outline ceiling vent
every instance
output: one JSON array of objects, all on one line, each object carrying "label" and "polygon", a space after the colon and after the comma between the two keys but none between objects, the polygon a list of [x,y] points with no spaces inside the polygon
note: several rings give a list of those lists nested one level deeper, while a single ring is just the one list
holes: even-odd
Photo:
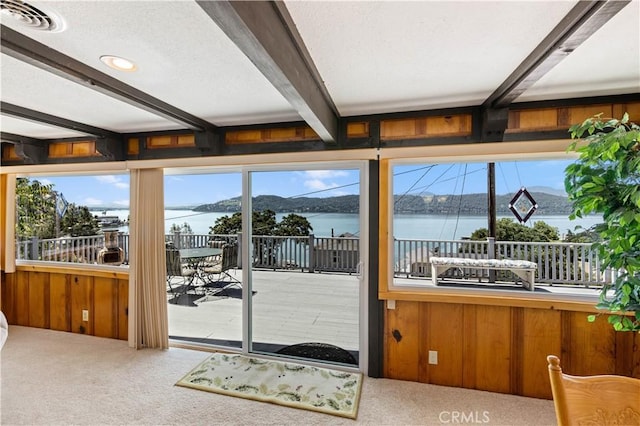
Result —
[{"label": "ceiling vent", "polygon": [[20,0],[1,0],[0,3],[2,16],[10,17],[16,21],[22,26],[30,29],[44,31],[57,32],[63,29],[62,21],[56,16],[52,14],[48,14],[30,4]]}]

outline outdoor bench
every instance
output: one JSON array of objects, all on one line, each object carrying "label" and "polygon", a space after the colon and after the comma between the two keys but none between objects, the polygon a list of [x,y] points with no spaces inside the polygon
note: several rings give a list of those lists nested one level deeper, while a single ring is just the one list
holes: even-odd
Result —
[{"label": "outdoor bench", "polygon": [[523,260],[497,259],[481,259],[469,258],[447,257],[430,257],[431,264],[432,280],[434,285],[438,286],[438,276],[451,268],[465,268],[476,269],[499,270],[508,270],[512,272],[522,279],[524,287],[531,291],[534,291],[535,272],[537,268],[536,263]]}]

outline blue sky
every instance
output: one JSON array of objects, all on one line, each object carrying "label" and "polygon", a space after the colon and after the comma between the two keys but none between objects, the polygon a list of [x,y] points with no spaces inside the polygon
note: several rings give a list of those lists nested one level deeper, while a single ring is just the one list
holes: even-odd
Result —
[{"label": "blue sky", "polygon": [[[396,194],[407,193],[417,195],[428,193],[442,194],[453,193],[486,193],[486,163],[455,163],[432,166],[423,164],[395,166],[394,171],[394,190]],[[271,194],[286,197],[302,196],[323,197],[358,193],[359,174],[357,170],[315,170],[313,171],[255,172],[252,181],[253,195]],[[102,176],[38,177],[41,182],[54,183],[54,189],[63,193],[67,201],[91,207],[107,205],[129,208],[129,175],[100,175]],[[209,175],[165,175],[165,205],[170,206],[179,206],[210,203],[241,195],[241,173],[236,173]],[[572,161],[560,160],[528,162],[496,162],[496,194],[513,194],[522,186],[529,188],[540,186],[563,190],[564,169]]]}]

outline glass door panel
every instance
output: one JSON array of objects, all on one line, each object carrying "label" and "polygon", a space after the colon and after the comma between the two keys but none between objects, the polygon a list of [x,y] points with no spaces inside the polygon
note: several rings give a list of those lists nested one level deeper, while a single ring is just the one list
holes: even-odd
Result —
[{"label": "glass door panel", "polygon": [[251,193],[251,228],[250,321],[251,351],[358,366],[360,346],[360,228],[360,169],[336,170],[254,171],[249,173]]},{"label": "glass door panel", "polygon": [[242,279],[238,261],[241,224],[241,204],[242,178],[241,173],[216,173],[218,174],[165,175],[165,222],[167,266],[167,290],[169,333],[170,339],[203,344],[241,348],[243,339],[242,292]]}]

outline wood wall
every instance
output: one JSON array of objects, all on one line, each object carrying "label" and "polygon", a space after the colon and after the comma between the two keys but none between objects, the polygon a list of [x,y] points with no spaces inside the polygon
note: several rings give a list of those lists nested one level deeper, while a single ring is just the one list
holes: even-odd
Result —
[{"label": "wood wall", "polygon": [[[546,355],[559,355],[564,372],[575,375],[616,374],[640,378],[640,334],[614,331],[603,315],[593,323],[588,323],[586,312],[567,311],[548,309],[456,303],[395,301],[395,309],[385,309],[385,377],[389,378],[551,399],[551,390],[548,378]],[[438,365],[429,364],[429,351],[438,351]]]},{"label": "wood wall", "polygon": [[[128,277],[121,273],[92,272],[91,274],[76,272],[69,273],[40,270],[27,270],[21,269],[11,274],[2,273],[2,309],[10,324],[70,332],[124,340],[128,339]],[[82,310],[88,310],[88,321],[83,321]]]}]

